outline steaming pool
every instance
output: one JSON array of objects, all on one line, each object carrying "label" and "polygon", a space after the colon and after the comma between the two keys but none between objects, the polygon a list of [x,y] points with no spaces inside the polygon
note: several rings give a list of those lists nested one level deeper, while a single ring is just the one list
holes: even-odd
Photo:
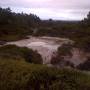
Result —
[{"label": "steaming pool", "polygon": [[11,42],[6,43],[8,44],[12,44],[22,47],[26,47],[31,48],[31,49],[36,51],[42,56],[43,60],[43,64],[49,64],[50,62],[50,60],[53,55],[54,53],[55,55],[56,50],[57,52],[58,47],[65,43],[72,42],[68,39],[61,38],[51,37],[33,37],[31,36],[27,39],[22,40]]}]

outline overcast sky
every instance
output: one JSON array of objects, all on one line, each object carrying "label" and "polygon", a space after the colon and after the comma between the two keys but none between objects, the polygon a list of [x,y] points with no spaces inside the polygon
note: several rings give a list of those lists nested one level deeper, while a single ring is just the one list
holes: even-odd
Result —
[{"label": "overcast sky", "polygon": [[90,0],[0,0],[0,6],[3,7],[9,7],[13,10],[11,11],[20,12],[24,11],[22,12],[27,13],[29,13],[27,14],[32,13],[37,15],[42,19],[50,19],[48,18],[63,20],[80,20],[84,18],[88,13],[90,9]]}]

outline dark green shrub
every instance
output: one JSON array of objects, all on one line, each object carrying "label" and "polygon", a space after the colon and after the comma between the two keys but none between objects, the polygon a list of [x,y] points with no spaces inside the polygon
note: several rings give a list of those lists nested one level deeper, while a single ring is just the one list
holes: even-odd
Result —
[{"label": "dark green shrub", "polygon": [[76,67],[79,69],[82,70],[90,71],[90,58],[89,56],[88,60],[87,60],[83,63],[82,63]]},{"label": "dark green shrub", "polygon": [[72,45],[65,44],[61,46],[58,48],[58,50],[55,57],[54,55],[51,60],[51,63],[55,65],[59,65],[60,67],[69,66],[73,67],[73,64],[71,62],[64,60],[65,56],[69,56],[72,57],[72,51],[71,51],[73,47],[72,46]]},{"label": "dark green shrub", "polygon": [[14,45],[8,45],[0,47],[0,57],[7,58],[19,59],[18,60],[21,58],[26,59],[24,60],[30,63],[41,64],[43,63],[43,61],[41,55],[37,53],[37,52],[32,50],[25,47],[18,47]]}]

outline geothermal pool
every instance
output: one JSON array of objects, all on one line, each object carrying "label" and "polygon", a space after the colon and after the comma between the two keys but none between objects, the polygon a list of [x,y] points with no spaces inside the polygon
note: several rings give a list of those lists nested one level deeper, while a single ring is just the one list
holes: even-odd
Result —
[{"label": "geothermal pool", "polygon": [[21,40],[13,42],[9,42],[6,44],[14,44],[21,47],[27,47],[37,51],[40,55],[41,53],[41,55],[43,59],[43,64],[49,64],[50,62],[51,57],[54,55],[55,55],[56,52],[58,47],[65,43],[72,42],[68,39],[63,38],[49,37],[33,37],[31,36],[27,39]]}]

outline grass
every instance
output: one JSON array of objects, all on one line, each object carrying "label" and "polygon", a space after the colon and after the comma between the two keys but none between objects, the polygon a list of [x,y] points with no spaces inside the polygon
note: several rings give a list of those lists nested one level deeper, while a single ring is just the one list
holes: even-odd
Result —
[{"label": "grass", "polygon": [[88,75],[78,71],[70,69],[60,69],[48,67],[44,65],[35,64],[31,64],[26,62],[22,59],[22,60],[3,59],[0,58],[0,90],[90,90],[90,75]]},{"label": "grass", "polygon": [[23,58],[26,62],[37,64],[42,64],[43,62],[42,58],[40,54],[37,53],[39,52],[34,51],[31,49],[29,49],[25,47],[20,47],[13,45],[7,45],[0,47],[0,58],[7,59],[19,60]]},{"label": "grass", "polygon": [[8,41],[6,42],[11,41],[15,41],[23,39],[27,38],[26,37],[22,35],[23,36],[19,35],[5,35],[1,37],[0,36],[0,40],[3,41]]}]

